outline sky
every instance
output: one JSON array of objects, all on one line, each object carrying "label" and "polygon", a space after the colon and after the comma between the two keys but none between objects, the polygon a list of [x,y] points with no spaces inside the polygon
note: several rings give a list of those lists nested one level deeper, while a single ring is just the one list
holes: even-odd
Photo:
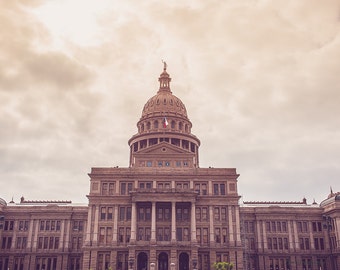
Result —
[{"label": "sky", "polygon": [[238,189],[242,201],[301,201],[305,197],[308,203],[319,203],[327,197],[331,188],[335,193],[340,190],[340,0],[278,0],[274,1],[264,0],[121,1],[103,0],[13,0],[0,3],[0,198],[19,202],[22,195],[28,200],[71,200],[76,203],[87,203],[91,167],[127,167],[129,159],[128,139],[138,132],[136,126],[144,105],[158,90],[158,79],[163,67],[162,60],[166,60],[171,78],[171,91],[185,103],[189,119],[193,124],[192,133],[201,140],[200,155],[200,167],[235,168],[239,174]]}]

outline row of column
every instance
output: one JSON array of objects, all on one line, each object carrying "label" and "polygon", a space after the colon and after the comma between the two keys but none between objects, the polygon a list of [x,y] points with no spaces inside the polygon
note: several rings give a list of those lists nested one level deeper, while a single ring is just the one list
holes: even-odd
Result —
[{"label": "row of column", "polygon": [[[239,217],[239,211],[238,207],[233,208],[228,206],[228,220],[229,242],[237,246],[241,244],[240,226]],[[89,208],[89,213],[88,217],[85,243],[89,244],[91,240],[95,241],[98,239],[99,225],[99,206],[93,206]],[[130,238],[131,242],[135,242],[137,238],[137,209],[136,202],[132,202],[131,209],[131,233]],[[191,241],[197,241],[196,236],[196,206],[195,202],[191,202],[190,230],[191,232]],[[171,241],[176,241],[176,202],[171,202]],[[152,202],[151,221],[151,241],[156,241],[156,202]],[[214,219],[214,210],[213,206],[209,206],[209,214],[210,242],[215,242]],[[114,205],[113,235],[113,242],[116,242],[118,237],[118,205]],[[93,234],[91,239],[91,236],[92,232]]]}]

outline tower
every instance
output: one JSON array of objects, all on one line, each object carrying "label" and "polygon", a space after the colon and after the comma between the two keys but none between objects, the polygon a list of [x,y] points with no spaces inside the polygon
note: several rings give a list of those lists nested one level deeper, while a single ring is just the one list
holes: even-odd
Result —
[{"label": "tower", "polygon": [[172,94],[170,87],[171,78],[167,72],[167,66],[164,62],[164,68],[159,78],[160,85],[157,94],[149,99],[144,106],[141,117],[137,124],[138,129],[138,133],[129,140],[130,152],[130,167],[184,167],[197,168],[199,165],[198,151],[200,144],[199,139],[191,133],[192,124],[188,118],[185,106],[181,100]]}]

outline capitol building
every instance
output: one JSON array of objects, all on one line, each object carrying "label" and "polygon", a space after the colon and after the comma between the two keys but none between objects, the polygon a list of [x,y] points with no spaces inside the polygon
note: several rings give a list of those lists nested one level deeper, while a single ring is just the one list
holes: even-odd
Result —
[{"label": "capitol building", "polygon": [[128,141],[130,152],[128,167],[93,167],[89,173],[90,187],[86,206],[68,201],[31,201],[22,197],[20,202],[10,202],[0,199],[0,270],[175,270],[214,270],[214,262],[231,262],[234,270],[340,270],[340,193],[332,191],[320,204],[314,203],[308,204],[306,199],[294,202],[241,202],[238,190],[238,173],[236,168],[201,168],[199,164],[200,139],[191,133],[192,125],[184,103],[173,94],[170,85],[171,79],[165,63],[159,78],[159,88],[155,95],[147,100],[137,123],[137,132]]}]

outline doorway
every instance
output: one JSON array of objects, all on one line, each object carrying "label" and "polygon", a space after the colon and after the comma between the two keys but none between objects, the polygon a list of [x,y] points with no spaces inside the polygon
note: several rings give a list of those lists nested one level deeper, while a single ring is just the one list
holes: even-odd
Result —
[{"label": "doorway", "polygon": [[186,253],[181,253],[179,256],[179,270],[189,270],[189,255]]},{"label": "doorway", "polygon": [[146,270],[148,269],[147,265],[148,267],[148,261],[147,254],[144,252],[142,252],[138,254],[137,263],[137,270]]},{"label": "doorway", "polygon": [[168,257],[167,253],[163,252],[161,252],[158,257],[158,270],[168,270]]}]

